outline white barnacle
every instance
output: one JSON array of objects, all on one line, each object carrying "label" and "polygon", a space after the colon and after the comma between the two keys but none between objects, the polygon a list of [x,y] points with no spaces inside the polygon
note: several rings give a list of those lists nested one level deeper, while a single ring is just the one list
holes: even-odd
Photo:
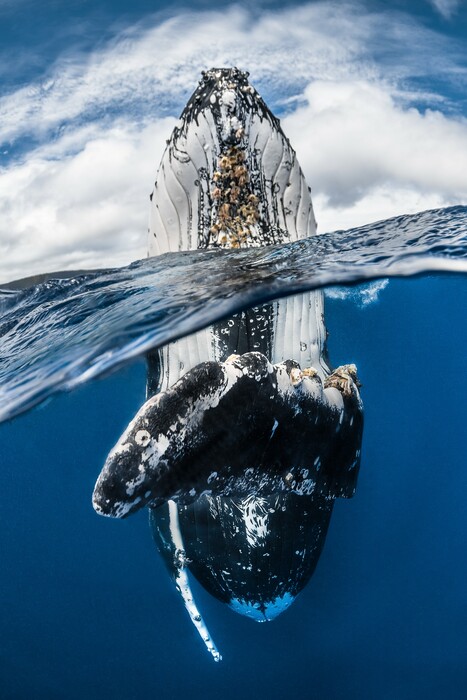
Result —
[{"label": "white barnacle", "polygon": [[142,446],[146,446],[149,442],[151,438],[150,433],[146,430],[138,430],[135,436],[135,441],[138,445]]}]

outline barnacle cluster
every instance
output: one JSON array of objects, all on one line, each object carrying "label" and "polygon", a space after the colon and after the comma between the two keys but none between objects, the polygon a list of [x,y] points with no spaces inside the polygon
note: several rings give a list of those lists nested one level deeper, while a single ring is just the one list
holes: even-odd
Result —
[{"label": "barnacle cluster", "polygon": [[215,203],[214,212],[214,222],[210,229],[211,239],[213,243],[223,247],[238,248],[248,243],[248,238],[251,234],[251,229],[259,221],[258,197],[252,193],[249,184],[249,176],[245,161],[244,151],[237,146],[232,146],[219,157],[216,171],[213,176],[213,187],[210,193]]},{"label": "barnacle cluster", "polygon": [[294,387],[298,387],[300,385],[304,378],[310,378],[308,379],[317,378],[320,383],[321,382],[317,370],[313,367],[309,367],[302,369],[295,367],[290,370],[290,379],[291,383]]},{"label": "barnacle cluster", "polygon": [[330,387],[336,388],[345,396],[351,396],[355,387],[360,387],[361,385],[357,376],[357,369],[354,363],[338,367],[326,380],[324,384],[325,388]]}]

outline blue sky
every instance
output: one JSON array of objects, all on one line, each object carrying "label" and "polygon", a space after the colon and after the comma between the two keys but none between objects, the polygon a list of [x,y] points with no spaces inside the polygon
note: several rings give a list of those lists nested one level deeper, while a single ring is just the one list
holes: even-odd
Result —
[{"label": "blue sky", "polygon": [[467,202],[467,1],[439,0],[343,2],[339,1],[233,3],[224,2],[162,3],[139,0],[0,0],[0,282],[51,270],[123,265],[145,256],[148,198],[165,143],[202,69],[217,65],[236,65],[250,71],[250,79],[281,119],[312,188],[316,215],[320,231],[346,228],[401,213]]}]

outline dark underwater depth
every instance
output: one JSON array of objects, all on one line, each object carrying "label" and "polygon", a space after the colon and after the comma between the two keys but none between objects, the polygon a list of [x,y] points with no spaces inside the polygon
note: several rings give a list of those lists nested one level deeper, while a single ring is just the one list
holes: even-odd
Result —
[{"label": "dark underwater depth", "polygon": [[[191,697],[206,700],[304,698],[360,700],[464,698],[467,679],[467,508],[467,468],[466,417],[467,276],[435,273],[411,279],[390,279],[375,302],[364,304],[370,295],[358,287],[334,288],[325,303],[331,365],[356,362],[365,406],[365,428],[358,488],[353,499],[337,499],[324,548],[312,579],[288,611],[269,624],[257,624],[229,610],[193,582],[194,593],[207,625],[223,654],[223,663],[213,665],[186,613],[153,542],[146,508],[125,521],[98,518],[91,505],[93,486],[112,445],[145,400],[146,364],[140,359],[128,361],[151,345],[176,337],[178,330],[210,322],[247,304],[301,289],[380,276],[430,270],[424,251],[431,255],[433,266],[453,271],[465,264],[465,206],[444,215],[463,219],[460,233],[447,240],[435,228],[427,248],[407,257],[414,236],[407,235],[399,251],[377,253],[368,238],[368,260],[344,265],[349,277],[311,266],[312,255],[305,243],[293,244],[289,266],[280,249],[244,251],[243,287],[229,288],[229,266],[217,267],[226,284],[216,307],[212,290],[200,291],[191,309],[181,303],[183,291],[157,271],[152,260],[122,271],[3,293],[3,416],[19,415],[0,425],[2,505],[0,603],[1,610],[0,697],[6,699],[88,700]],[[174,304],[165,318],[149,305],[148,280]],[[142,302],[132,326],[125,298]],[[177,265],[190,264],[197,253],[163,258]],[[120,364],[120,371],[97,381],[85,380]],[[48,396],[50,400],[20,416],[21,412]],[[330,248],[323,261],[338,265]],[[301,255],[308,265],[297,270],[293,267]],[[42,349],[48,346],[54,350],[45,362]],[[254,278],[263,275],[264,285],[254,288]],[[96,306],[93,285],[104,302]],[[55,390],[77,387],[53,397]],[[365,254],[356,245],[354,257]]]}]

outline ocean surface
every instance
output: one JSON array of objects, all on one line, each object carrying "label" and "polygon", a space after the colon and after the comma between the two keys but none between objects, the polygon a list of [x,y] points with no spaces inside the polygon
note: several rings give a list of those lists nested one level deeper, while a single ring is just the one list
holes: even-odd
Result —
[{"label": "ocean surface", "polygon": [[[42,282],[6,285],[0,294],[0,430],[1,450],[0,699],[125,699],[194,697],[206,700],[249,698],[386,699],[464,699],[467,680],[467,443],[465,438],[467,317],[467,208],[459,206],[385,221],[365,227],[266,249],[169,254],[118,270],[93,271],[69,278],[44,275]],[[146,509],[123,521],[101,518],[92,510],[91,493],[108,452],[145,399],[146,366],[143,353],[243,309],[284,295],[325,287],[329,353],[333,366],[354,361],[358,368],[365,413],[362,463],[356,495],[351,500],[337,499],[324,550],[312,580],[287,612],[262,626],[229,610],[193,582],[198,604],[224,659],[214,664],[195,631],[151,539]]]}]

